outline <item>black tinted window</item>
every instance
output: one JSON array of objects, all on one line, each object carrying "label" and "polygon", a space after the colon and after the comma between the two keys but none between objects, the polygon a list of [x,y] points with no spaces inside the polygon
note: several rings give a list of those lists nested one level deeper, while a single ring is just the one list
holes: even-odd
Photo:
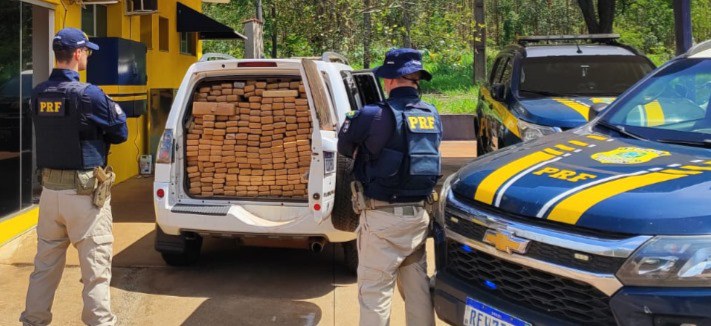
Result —
[{"label": "black tinted window", "polygon": [[620,94],[653,69],[647,60],[641,57],[634,56],[560,56],[556,57],[527,58],[522,60],[519,93],[520,97],[529,97],[563,95],[616,96]]},{"label": "black tinted window", "polygon": [[490,79],[490,83],[492,84],[497,83],[500,78],[501,73],[503,66],[506,57],[500,57],[498,58],[497,58],[492,68],[492,70],[489,77]]},{"label": "black tinted window", "polygon": [[513,68],[513,61],[511,58],[507,58],[504,65],[502,74],[501,78],[499,82],[503,84],[509,85],[510,84]]}]

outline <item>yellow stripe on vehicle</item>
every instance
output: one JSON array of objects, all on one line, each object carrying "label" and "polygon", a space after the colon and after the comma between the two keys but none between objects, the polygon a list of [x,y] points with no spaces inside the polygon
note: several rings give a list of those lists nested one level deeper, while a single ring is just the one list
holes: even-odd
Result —
[{"label": "yellow stripe on vehicle", "polygon": [[608,104],[610,103],[612,99],[608,98],[590,98],[591,102],[594,104],[600,103],[604,103]]},{"label": "yellow stripe on vehicle", "polygon": [[608,138],[602,136],[591,134],[590,135],[586,135],[586,137],[592,139],[602,141],[606,141]]},{"label": "yellow stripe on vehicle", "polygon": [[644,109],[646,118],[646,125],[651,127],[652,126],[657,126],[661,125],[665,123],[665,119],[664,112],[659,102],[656,99],[655,101],[648,103],[644,105]]},{"label": "yellow stripe on vehicle", "polygon": [[554,158],[556,156],[543,152],[535,152],[511,162],[494,171],[481,181],[475,193],[474,199],[480,202],[491,205],[494,201],[495,195],[498,190],[505,182],[519,173],[535,165]]},{"label": "yellow stripe on vehicle", "polygon": [[586,143],[581,141],[575,140],[569,140],[568,142],[573,145],[579,146],[582,147],[587,147],[589,144]]},{"label": "yellow stripe on vehicle", "polygon": [[688,171],[673,169],[666,169],[661,171],[660,172],[672,174],[685,175],[697,175],[703,173],[699,171]]},{"label": "yellow stripe on vehicle", "polygon": [[549,220],[570,224],[576,224],[583,214],[592,207],[597,204],[616,195],[647,186],[688,176],[684,174],[673,174],[658,172],[641,174],[622,178],[588,188],[576,193],[565,199],[555,206],[548,216]]},{"label": "yellow stripe on vehicle", "polygon": [[558,156],[563,154],[564,153],[550,148],[546,148],[542,150],[549,154],[553,155]]},{"label": "yellow stripe on vehicle", "polygon": [[521,133],[518,126],[518,119],[500,102],[493,99],[490,92],[486,88],[482,87],[481,90],[482,95],[488,102],[492,104],[493,109],[500,117],[504,126],[520,139],[522,139]]},{"label": "yellow stripe on vehicle", "polygon": [[566,151],[573,151],[576,149],[572,147],[570,147],[562,144],[559,144],[555,145],[555,147],[561,150]]},{"label": "yellow stripe on vehicle", "polygon": [[[711,171],[711,167],[695,166],[689,165],[688,165],[680,167],[683,169],[695,171]],[[709,164],[708,162],[705,164]]]},{"label": "yellow stripe on vehicle", "polygon": [[559,98],[552,99],[572,109],[577,112],[587,121],[589,121],[590,107],[588,106],[572,100]]}]

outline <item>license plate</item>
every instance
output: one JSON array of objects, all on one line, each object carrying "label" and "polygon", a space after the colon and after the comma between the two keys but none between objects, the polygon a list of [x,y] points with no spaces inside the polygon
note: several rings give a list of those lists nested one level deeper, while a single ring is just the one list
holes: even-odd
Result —
[{"label": "license plate", "polygon": [[500,311],[470,298],[467,299],[464,318],[464,326],[531,326],[531,324],[520,319]]}]

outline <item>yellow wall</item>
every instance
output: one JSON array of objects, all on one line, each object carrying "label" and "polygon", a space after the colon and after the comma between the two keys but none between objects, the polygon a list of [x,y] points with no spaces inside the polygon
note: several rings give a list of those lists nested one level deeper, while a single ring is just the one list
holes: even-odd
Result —
[{"label": "yellow wall", "polygon": [[[147,91],[156,88],[178,88],[184,74],[192,63],[196,62],[202,51],[202,42],[197,42],[197,56],[180,54],[180,35],[177,31],[177,15],[176,0],[158,0],[158,12],[151,15],[152,25],[152,48],[147,51]],[[138,160],[139,155],[147,153],[153,150],[147,148],[148,123],[149,119],[145,115],[139,118],[129,118],[128,124],[129,130],[129,139],[125,143],[112,146],[109,158],[109,163],[117,173],[117,181],[120,182],[137,175],[139,171]],[[140,42],[141,32],[141,16],[134,15],[130,16],[125,15],[125,2],[121,0],[118,4],[107,5],[107,33],[109,37],[119,37]],[[43,0],[55,5],[55,31],[65,27],[81,28],[81,5],[67,5],[68,12],[65,19],[65,12],[58,0]],[[169,19],[169,52],[159,50],[159,16]],[[201,0],[181,0],[180,2],[196,10],[201,11]],[[146,94],[149,102],[151,97]],[[164,126],[154,126],[159,129]],[[85,79],[84,73],[81,79]]]}]

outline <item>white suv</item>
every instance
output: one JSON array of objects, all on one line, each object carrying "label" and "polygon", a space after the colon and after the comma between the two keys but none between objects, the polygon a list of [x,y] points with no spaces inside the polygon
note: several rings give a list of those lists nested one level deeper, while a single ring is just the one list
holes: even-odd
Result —
[{"label": "white suv", "polygon": [[[282,59],[251,59],[239,60],[221,55],[207,55],[189,68],[178,90],[158,148],[155,169],[154,194],[157,230],[155,247],[169,265],[188,265],[196,262],[199,256],[203,236],[235,238],[247,245],[259,245],[309,248],[318,253],[327,242],[343,243],[346,264],[352,271],[358,266],[354,233],[358,220],[351,207],[350,174],[350,160],[337,154],[337,132],[347,113],[383,99],[383,93],[377,80],[370,71],[354,71],[343,57],[334,53],[326,53],[320,58]],[[284,119],[284,111],[294,116]]]}]

